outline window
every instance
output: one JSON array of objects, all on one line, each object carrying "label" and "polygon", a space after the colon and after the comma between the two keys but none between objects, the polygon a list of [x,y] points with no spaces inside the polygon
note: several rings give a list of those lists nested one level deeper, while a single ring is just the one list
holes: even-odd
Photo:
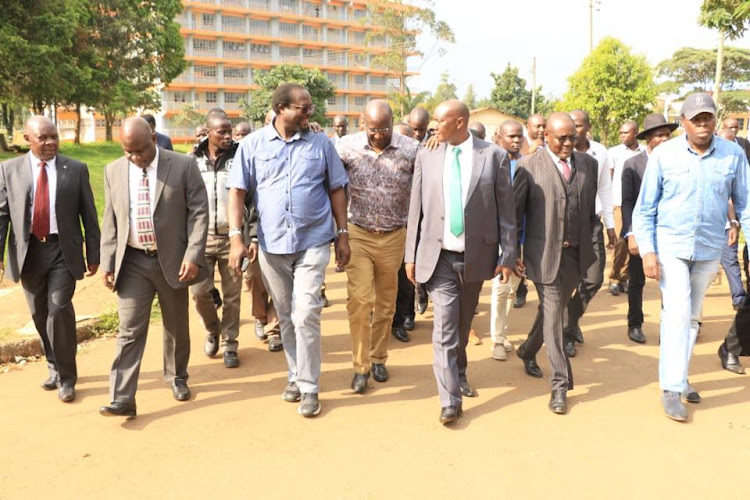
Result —
[{"label": "window", "polygon": [[363,85],[366,83],[366,79],[365,75],[355,75],[354,80],[355,80],[355,84],[359,85]]},{"label": "window", "polygon": [[336,43],[344,43],[343,33],[342,29],[328,28],[327,34],[327,38],[329,42]]},{"label": "window", "polygon": [[206,92],[205,95],[205,102],[213,104],[218,102],[218,93],[216,92]]},{"label": "window", "polygon": [[297,0],[279,0],[279,9],[283,12],[296,12],[297,10]]},{"label": "window", "polygon": [[241,42],[223,41],[223,46],[224,54],[227,55],[227,54],[231,55],[244,54],[245,52],[245,43]]},{"label": "window", "polygon": [[215,55],[216,49],[216,40],[197,39],[193,39],[193,49],[195,53],[199,53]]},{"label": "window", "polygon": [[319,32],[318,28],[312,26],[304,25],[302,27],[303,39],[317,41],[319,37]]},{"label": "window", "polygon": [[299,25],[296,24],[280,22],[279,25],[279,30],[281,37],[299,38]]},{"label": "window", "polygon": [[209,28],[213,29],[215,25],[215,14],[203,13],[198,16],[198,29],[204,29]]},{"label": "window", "polygon": [[744,131],[745,129],[745,119],[743,118],[738,118],[739,129],[740,131]]},{"label": "window", "polygon": [[250,33],[252,34],[267,35],[269,31],[268,21],[264,20],[250,18]]},{"label": "window", "polygon": [[240,92],[225,92],[225,103],[237,103],[246,96],[245,95],[245,94]]},{"label": "window", "polygon": [[253,59],[266,60],[270,59],[270,45],[258,44],[250,44],[250,58]]},{"label": "window", "polygon": [[363,96],[356,96],[354,100],[355,100],[355,105],[358,106],[365,106],[368,100],[368,98]]},{"label": "window", "polygon": [[323,51],[320,49],[315,49],[303,48],[303,63],[308,64],[321,65],[323,62]]},{"label": "window", "polygon": [[225,67],[224,70],[224,76],[225,80],[240,80],[244,81],[247,77],[247,68]]},{"label": "window", "polygon": [[330,106],[335,106],[337,102],[337,100],[336,96],[333,96],[327,99],[327,104]]},{"label": "window", "polygon": [[[354,31],[350,31],[349,34],[351,43],[359,45],[364,45],[366,36],[364,32]],[[329,30],[329,40],[330,38],[330,34],[331,30]]]},{"label": "window", "polygon": [[245,17],[223,16],[222,19],[223,31],[230,32],[241,33],[245,31]]},{"label": "window", "polygon": [[299,62],[300,53],[299,52],[299,48],[295,47],[290,47],[281,46],[279,49],[279,53],[282,61],[292,61]]},{"label": "window", "polygon": [[183,91],[174,91],[173,94],[173,102],[180,103],[184,103],[188,102],[188,93]]},{"label": "window", "polygon": [[206,79],[215,79],[217,76],[217,66],[194,65],[194,74],[196,81],[200,81]]}]

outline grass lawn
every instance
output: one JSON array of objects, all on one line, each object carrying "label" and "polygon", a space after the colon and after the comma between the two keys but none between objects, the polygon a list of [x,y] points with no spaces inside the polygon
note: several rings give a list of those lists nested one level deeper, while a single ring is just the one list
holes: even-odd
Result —
[{"label": "grass lawn", "polygon": [[[77,145],[66,143],[61,144],[60,149],[60,153],[64,155],[86,163],[88,166],[91,185],[95,199],[98,214],[101,223],[104,206],[104,194],[103,181],[104,167],[124,154],[119,143],[111,142],[99,142],[86,144]],[[180,152],[185,153],[189,152],[192,148],[192,144],[176,144],[175,149]],[[2,161],[13,158],[18,155],[11,153],[0,153],[0,161]]]}]

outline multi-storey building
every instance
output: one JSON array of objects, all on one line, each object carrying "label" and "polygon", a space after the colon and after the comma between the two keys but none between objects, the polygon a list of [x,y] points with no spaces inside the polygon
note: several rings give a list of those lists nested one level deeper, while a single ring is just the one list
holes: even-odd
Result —
[{"label": "multi-storey building", "polygon": [[366,39],[367,33],[378,28],[368,24],[369,15],[366,0],[184,0],[184,11],[178,16],[188,64],[187,70],[162,91],[162,129],[178,141],[191,139],[193,131],[175,125],[174,118],[186,104],[191,104],[201,113],[215,107],[224,108],[235,123],[240,118],[239,100],[249,100],[255,76],[279,64],[292,63],[321,69],[336,88],[336,96],[328,102],[327,115],[345,114],[353,124],[369,99],[384,96],[398,86],[398,75],[372,63],[373,51],[384,50],[387,40],[374,42]]}]

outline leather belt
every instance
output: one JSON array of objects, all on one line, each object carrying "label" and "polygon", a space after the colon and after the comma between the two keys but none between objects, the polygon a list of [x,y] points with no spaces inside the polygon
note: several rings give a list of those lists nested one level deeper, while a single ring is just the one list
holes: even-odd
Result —
[{"label": "leather belt", "polygon": [[139,249],[131,246],[127,246],[127,249],[136,252],[141,252],[145,254],[146,256],[151,257],[157,257],[158,255],[158,250],[144,249]]},{"label": "leather belt", "polygon": [[370,229],[356,224],[352,224],[354,225],[362,230],[372,234],[385,234],[393,232],[402,229],[402,227],[397,228],[393,229],[384,230],[378,229]]},{"label": "leather belt", "polygon": [[58,234],[50,234],[45,237],[41,238],[39,238],[32,234],[31,236],[37,241],[41,243],[51,243],[56,242],[60,239],[59,238]]}]

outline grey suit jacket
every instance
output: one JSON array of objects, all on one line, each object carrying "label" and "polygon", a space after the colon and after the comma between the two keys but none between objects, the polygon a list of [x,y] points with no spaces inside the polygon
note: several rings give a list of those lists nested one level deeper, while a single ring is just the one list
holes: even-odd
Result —
[{"label": "grey suit jacket", "polygon": [[[498,264],[512,267],[515,260],[515,233],[516,229],[512,187],[510,181],[510,165],[507,153],[493,144],[473,138],[473,167],[464,210],[465,262],[464,281],[473,282],[491,279]],[[405,263],[416,263],[416,280],[421,283],[427,282],[434,272],[442,246],[445,208],[443,190],[444,164],[447,145],[442,143],[436,150],[419,149],[416,157],[407,227]],[[503,255],[499,257],[499,249],[503,248]]]},{"label": "grey suit jacket", "polygon": [[[99,250],[100,234],[96,209],[90,184],[87,166],[83,163],[58,154],[56,158],[56,170],[57,174],[55,210],[60,244],[67,267],[76,279],[82,279],[86,269],[85,259],[91,265],[99,264],[100,259]],[[4,253],[7,241],[9,260],[7,267],[8,276],[14,281],[18,282],[26,258],[30,237],[33,205],[33,175],[28,153],[22,156],[0,163],[0,261]],[[84,235],[86,251],[85,258],[83,253]],[[83,223],[84,232],[80,229]]]},{"label": "grey suit jacket", "polygon": [[[514,182],[514,188],[517,218],[522,221],[525,216],[523,257],[529,279],[537,283],[551,284],[558,275],[562,253],[566,204],[566,194],[562,176],[544,147],[518,161]],[[575,172],[574,187],[580,193],[579,230],[579,268],[582,276],[595,259],[593,247],[593,227],[598,219],[595,212],[595,202],[597,190],[598,164],[596,160],[587,154],[574,151],[571,163]],[[519,242],[521,235],[520,230],[517,237]]]},{"label": "grey suit jacket", "polygon": [[[166,280],[172,288],[183,288],[207,278],[209,274],[204,259],[208,222],[208,205],[205,185],[194,158],[160,148],[155,193],[156,198],[153,219],[158,251],[158,259]],[[101,255],[103,272],[113,272],[115,276],[115,291],[118,285],[118,278],[127,245],[130,223],[130,207],[128,173],[129,163],[126,157],[122,157],[105,167],[105,208],[102,231]],[[191,282],[179,282],[179,270],[183,260],[199,265],[199,275]]]},{"label": "grey suit jacket", "polygon": [[620,237],[625,239],[625,235],[632,231],[632,213],[638,197],[643,176],[645,172],[648,161],[648,155],[645,150],[639,154],[627,160],[623,165],[622,178],[622,203],[621,207],[622,213],[622,228]]}]

